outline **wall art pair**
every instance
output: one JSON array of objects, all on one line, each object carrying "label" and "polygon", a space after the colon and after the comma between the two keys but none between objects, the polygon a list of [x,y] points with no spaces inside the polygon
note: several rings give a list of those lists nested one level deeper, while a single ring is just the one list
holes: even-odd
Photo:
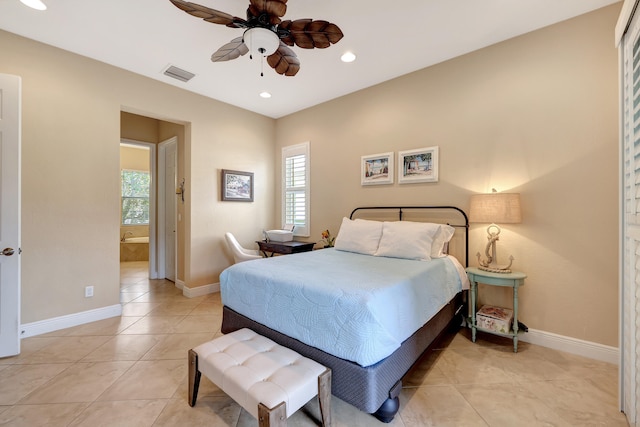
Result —
[{"label": "wall art pair", "polygon": [[[398,152],[398,161],[397,165],[398,181],[399,184],[431,182],[438,182],[438,147],[436,146]],[[392,184],[394,181],[394,153],[391,152],[377,154],[364,156],[361,157],[361,185],[371,185]]]}]

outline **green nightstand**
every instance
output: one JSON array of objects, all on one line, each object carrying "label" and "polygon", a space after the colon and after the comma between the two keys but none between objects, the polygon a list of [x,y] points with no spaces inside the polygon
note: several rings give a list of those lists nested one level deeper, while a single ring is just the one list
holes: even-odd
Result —
[{"label": "green nightstand", "polygon": [[[518,328],[518,288],[524,285],[524,280],[527,276],[523,273],[519,272],[503,273],[494,273],[486,271],[473,267],[468,267],[466,271],[470,281],[471,291],[471,307],[472,313],[471,318],[472,340],[475,343],[477,330],[501,336],[510,337],[513,339],[514,352],[517,352]],[[513,326],[510,333],[502,333],[478,327],[476,320],[478,283],[494,286],[509,287],[513,288]]]}]

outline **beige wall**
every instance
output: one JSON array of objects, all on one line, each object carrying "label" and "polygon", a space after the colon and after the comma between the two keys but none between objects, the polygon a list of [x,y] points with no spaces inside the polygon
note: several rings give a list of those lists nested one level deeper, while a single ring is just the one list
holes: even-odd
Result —
[{"label": "beige wall", "polygon": [[120,130],[122,138],[137,141],[152,143],[156,143],[160,142],[159,135],[159,131],[160,121],[154,118],[126,112],[121,112],[120,117]]},{"label": "beige wall", "polygon": [[[127,111],[181,125],[184,129],[184,176],[186,181],[185,226],[185,286],[190,287],[216,283],[219,273],[232,261],[223,244],[223,232],[230,230],[235,231],[242,243],[249,245],[262,229],[274,225],[274,120],[188,92],[184,90],[5,32],[0,31],[1,73],[20,75],[23,80],[22,199],[22,324],[119,304],[119,242],[115,237],[119,229],[119,173],[120,112]],[[253,171],[256,181],[254,204],[219,202],[219,170],[224,168]],[[87,284],[95,287],[93,298],[84,299],[84,288]],[[159,139],[171,133],[168,125],[162,125],[158,132]]]},{"label": "beige wall", "polygon": [[150,150],[125,146],[120,146],[120,169],[123,170],[150,171]]},{"label": "beige wall", "polygon": [[[523,224],[504,226],[498,246],[498,256],[515,255],[514,267],[529,274],[520,296],[521,319],[531,328],[612,346],[618,346],[618,178],[617,53],[612,38],[620,3],[589,14],[481,50],[280,119],[277,123],[277,153],[283,146],[311,140],[312,240],[319,240],[322,229],[338,230],[341,218],[359,205],[402,204],[454,204],[468,211],[469,195],[496,190],[521,192],[523,205]],[[440,180],[436,183],[360,187],[360,156],[390,151],[395,152],[428,146],[440,146]],[[486,245],[486,225],[471,225],[470,251],[472,256]],[[510,293],[485,291],[480,297],[486,302],[509,305]]]}]

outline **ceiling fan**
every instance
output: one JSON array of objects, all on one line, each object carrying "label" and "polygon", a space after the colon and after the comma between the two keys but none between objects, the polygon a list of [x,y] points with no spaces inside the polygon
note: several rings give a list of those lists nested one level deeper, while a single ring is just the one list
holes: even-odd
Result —
[{"label": "ceiling fan", "polygon": [[293,50],[288,47],[295,45],[304,49],[325,48],[336,43],[344,36],[338,25],[322,20],[303,19],[293,20],[281,20],[287,9],[287,0],[250,0],[246,19],[241,18],[194,3],[181,0],[170,0],[175,6],[189,14],[212,23],[224,25],[233,28],[241,28],[245,29],[243,36],[234,39],[221,47],[212,55],[211,60],[215,62],[232,60],[249,52],[267,58],[267,62],[277,73],[287,76],[295,76],[300,68],[300,62]]}]

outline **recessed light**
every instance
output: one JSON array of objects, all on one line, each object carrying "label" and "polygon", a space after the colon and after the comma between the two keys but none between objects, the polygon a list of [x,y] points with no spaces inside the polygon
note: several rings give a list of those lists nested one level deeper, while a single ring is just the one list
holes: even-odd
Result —
[{"label": "recessed light", "polygon": [[341,60],[346,63],[349,63],[355,61],[356,57],[356,56],[353,52],[347,51],[349,52],[345,52],[341,57]]},{"label": "recessed light", "polygon": [[31,8],[38,10],[46,10],[47,6],[40,0],[20,0],[22,3]]},{"label": "recessed light", "polygon": [[260,93],[260,97],[264,98],[266,99],[271,98],[272,94],[266,91],[264,91]]}]

